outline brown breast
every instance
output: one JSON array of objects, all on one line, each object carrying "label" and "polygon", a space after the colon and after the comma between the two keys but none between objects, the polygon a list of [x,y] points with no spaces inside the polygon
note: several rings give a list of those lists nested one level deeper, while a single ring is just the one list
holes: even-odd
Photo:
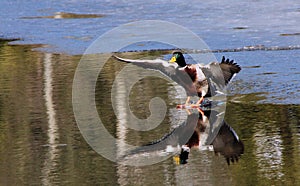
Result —
[{"label": "brown breast", "polygon": [[188,72],[188,74],[191,78],[193,82],[195,82],[197,78],[197,72],[195,66],[191,65],[187,65],[189,66],[185,66],[187,67],[184,69],[187,74]]},{"label": "brown breast", "polygon": [[202,89],[203,89],[204,87],[205,89],[208,84],[207,80],[206,79],[202,81],[198,81],[197,70],[196,71],[197,66],[193,65],[189,65],[184,69],[187,74],[188,72],[188,74],[191,78],[195,87],[199,97],[203,96],[202,95]]}]

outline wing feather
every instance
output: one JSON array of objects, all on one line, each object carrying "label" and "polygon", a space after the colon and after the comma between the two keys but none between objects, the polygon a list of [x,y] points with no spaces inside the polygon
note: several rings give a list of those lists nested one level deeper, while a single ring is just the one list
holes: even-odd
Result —
[{"label": "wing feather", "polygon": [[228,84],[229,82],[233,77],[236,73],[240,72],[241,68],[238,64],[233,61],[235,60],[232,60],[226,59],[226,61],[224,55],[220,64],[220,67],[223,73],[224,78],[225,82],[225,84]]},{"label": "wing feather", "polygon": [[190,77],[187,72],[183,69],[177,67],[179,66],[175,63],[170,63],[167,61],[161,59],[149,60],[138,59],[136,60],[123,58],[113,55],[114,58],[120,61],[128,63],[131,63],[138,66],[149,69],[156,70],[165,75],[180,85],[186,90],[188,95],[192,96],[196,96],[197,92]]}]

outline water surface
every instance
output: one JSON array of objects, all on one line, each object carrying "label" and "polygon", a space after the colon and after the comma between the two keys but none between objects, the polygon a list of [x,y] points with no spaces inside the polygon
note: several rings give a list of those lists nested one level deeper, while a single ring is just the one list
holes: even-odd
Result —
[{"label": "water surface", "polygon": [[[89,185],[93,184],[104,185],[184,185],[188,184],[201,185],[294,185],[300,182],[300,161],[299,157],[300,149],[299,124],[300,108],[298,104],[269,103],[268,95],[261,94],[263,88],[256,87],[257,92],[246,89],[244,84],[254,82],[243,77],[252,72],[261,69],[257,68],[244,68],[242,73],[238,75],[231,85],[225,119],[228,124],[234,129],[244,144],[245,150],[238,162],[228,166],[223,155],[217,156],[211,151],[201,151],[192,148],[187,165],[176,165],[172,158],[151,166],[133,167],[114,163],[97,154],[84,140],[75,122],[71,102],[72,81],[80,56],[75,56],[37,52],[31,50],[37,46],[29,45],[9,45],[1,43],[0,71],[0,112],[1,148],[0,153],[1,165],[0,173],[1,183],[5,185],[78,184]],[[173,108],[178,102],[178,98],[173,94],[171,85],[164,80],[147,78],[136,84],[131,93],[130,100],[133,112],[140,118],[145,118],[149,116],[148,105],[149,99],[155,96],[160,96],[166,101],[167,109],[167,115],[159,127],[149,132],[139,132],[128,129],[121,131],[120,122],[116,117],[112,109],[109,89],[115,78],[114,72],[118,72],[123,66],[117,62],[112,60],[106,65],[106,73],[100,75],[96,96],[98,112],[110,133],[118,138],[123,138],[126,142],[139,145],[158,139],[172,130],[171,124],[179,122],[178,114],[184,113]],[[140,55],[159,57],[164,57],[164,53],[145,53]],[[264,66],[264,63],[254,63],[253,66]],[[242,67],[251,66],[241,63]],[[275,75],[273,73],[261,76]]]},{"label": "water surface", "polygon": [[[126,1],[100,0],[94,0],[86,2],[76,0],[68,1],[41,1],[30,0],[17,2],[5,1],[0,1],[0,19],[2,24],[0,26],[0,37],[19,38],[23,39],[17,43],[45,44],[49,45],[45,50],[50,51],[71,53],[72,54],[82,54],[85,50],[93,41],[104,33],[120,25],[139,20],[158,20],[169,21],[184,26],[197,34],[213,49],[223,49],[259,45],[286,47],[287,46],[299,46],[299,35],[300,5],[298,0],[278,1],[274,2],[251,0],[237,2],[232,0],[224,2],[218,0],[214,0],[207,2],[199,1],[182,1],[178,0],[168,1],[158,0],[145,3],[137,0]],[[65,17],[59,16],[57,20],[54,15],[62,15],[60,14],[74,15]],[[83,20],[80,15],[85,15]],[[103,15],[101,16],[90,16],[92,15]]]}]

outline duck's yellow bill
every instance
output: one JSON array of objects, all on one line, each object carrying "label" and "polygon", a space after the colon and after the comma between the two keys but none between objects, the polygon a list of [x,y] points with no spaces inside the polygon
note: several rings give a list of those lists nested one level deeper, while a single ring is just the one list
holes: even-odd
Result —
[{"label": "duck's yellow bill", "polygon": [[176,57],[174,56],[168,61],[171,62],[176,62]]}]

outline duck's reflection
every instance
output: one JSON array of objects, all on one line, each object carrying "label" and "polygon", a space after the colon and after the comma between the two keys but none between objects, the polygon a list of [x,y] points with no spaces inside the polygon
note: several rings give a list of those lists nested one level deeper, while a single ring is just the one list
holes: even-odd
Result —
[{"label": "duck's reflection", "polygon": [[[214,131],[208,128],[212,127],[217,124],[218,120],[218,113],[212,110],[203,111],[200,109],[198,109],[200,113],[197,124],[191,137],[185,145],[182,145],[180,154],[174,157],[175,162],[178,164],[186,164],[189,156],[190,150],[193,148],[197,148],[200,150],[213,150],[216,155],[221,155],[220,154],[224,156],[226,160],[228,165],[231,163],[237,162],[240,157],[244,151],[244,147],[243,143],[240,139],[232,127],[226,123],[224,118],[219,125]],[[192,116],[190,113],[188,117]]]},{"label": "duck's reflection", "polygon": [[159,140],[138,148],[134,150],[129,153],[131,155],[136,155],[142,153],[146,153],[151,156],[155,156],[157,153],[151,153],[156,151],[163,151],[167,153],[173,152],[177,150],[179,154],[173,157],[175,164],[186,164],[188,160],[191,149],[206,150],[214,151],[216,155],[223,155],[226,160],[228,165],[231,163],[237,162],[244,151],[244,147],[243,143],[238,136],[232,127],[224,121],[223,112],[221,113],[215,110],[206,108],[202,110],[200,107],[196,109],[186,109],[188,116],[185,122],[161,139]]}]

